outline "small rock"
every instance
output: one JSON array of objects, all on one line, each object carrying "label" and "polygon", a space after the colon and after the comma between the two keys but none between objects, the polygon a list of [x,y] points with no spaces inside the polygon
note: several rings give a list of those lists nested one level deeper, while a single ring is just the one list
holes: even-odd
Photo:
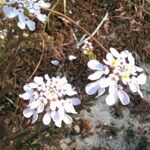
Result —
[{"label": "small rock", "polygon": [[77,125],[74,126],[74,131],[78,134],[79,134],[81,130],[79,126]]}]

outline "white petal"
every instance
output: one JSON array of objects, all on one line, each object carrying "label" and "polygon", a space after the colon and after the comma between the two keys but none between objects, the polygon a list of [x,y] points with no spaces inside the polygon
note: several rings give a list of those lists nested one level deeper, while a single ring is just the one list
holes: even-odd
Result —
[{"label": "white petal", "polygon": [[125,50],[120,53],[120,54],[122,58],[126,58],[128,56],[129,52],[128,50]]},{"label": "white petal", "polygon": [[123,105],[125,105],[129,104],[130,100],[129,95],[128,97],[127,93],[122,90],[118,90],[118,92],[117,93],[120,100]]},{"label": "white petal", "polygon": [[29,84],[25,84],[27,85],[24,85],[23,90],[24,88],[24,91],[28,93],[28,92],[32,92],[33,91],[31,87],[30,88]]},{"label": "white petal", "polygon": [[138,92],[139,94],[143,99],[144,97],[139,87]]},{"label": "white petal", "polygon": [[18,11],[18,18],[20,23],[24,23],[24,25],[27,18],[23,13],[23,12]]},{"label": "white petal", "polygon": [[109,93],[116,93],[117,92],[118,86],[117,81],[110,81],[109,88]]},{"label": "white petal", "polygon": [[37,16],[36,15],[37,19],[44,23],[46,20],[46,15],[44,14],[40,14],[40,12]]},{"label": "white petal", "polygon": [[42,104],[38,107],[37,112],[38,113],[42,113],[44,110],[44,104]]},{"label": "white petal", "polygon": [[29,86],[34,89],[38,87],[39,86],[35,83],[29,83]]},{"label": "white petal", "polygon": [[92,95],[95,94],[100,87],[99,88],[99,83],[98,82],[94,82],[89,84],[88,84],[85,89],[85,90],[88,95]]},{"label": "white petal", "polygon": [[37,100],[38,101],[34,101],[29,105],[31,109],[37,108],[40,104],[41,103]]},{"label": "white petal", "polygon": [[49,113],[46,113],[43,117],[43,122],[45,125],[49,125],[51,121],[51,118]]},{"label": "white petal", "polygon": [[67,90],[66,93],[68,96],[72,96],[77,94],[77,92],[73,90]]},{"label": "white petal", "polygon": [[25,29],[26,25],[25,22],[18,22],[17,24],[19,28],[24,29]]},{"label": "white petal", "polygon": [[120,56],[119,52],[114,48],[110,48],[110,51],[114,57],[119,58]]},{"label": "white petal", "polygon": [[73,55],[69,55],[69,57],[68,57],[70,61],[71,61],[77,58],[77,57]]},{"label": "white petal", "polygon": [[131,53],[129,53],[128,58],[129,63],[133,65],[135,64],[135,60]]},{"label": "white petal", "polygon": [[66,122],[64,123],[68,125],[72,123],[72,118],[68,115],[65,114],[63,118],[63,121]]},{"label": "white petal", "polygon": [[35,22],[31,20],[27,20],[29,21],[26,21],[26,23],[30,31],[34,31],[35,29]]},{"label": "white petal", "polygon": [[34,111],[29,108],[28,108],[23,111],[23,115],[27,118],[29,118],[33,115]]},{"label": "white petal", "polygon": [[13,18],[17,16],[17,10],[12,8],[13,7],[10,7],[6,5],[3,6],[3,11],[6,16],[10,18]]},{"label": "white petal", "polygon": [[73,103],[70,103],[66,101],[64,104],[65,111],[69,113],[76,114],[77,114],[77,113],[74,108],[72,104]]},{"label": "white petal", "polygon": [[146,83],[146,75],[144,74],[140,74],[137,78],[137,80],[138,84],[142,85]]},{"label": "white petal", "polygon": [[112,64],[108,61],[104,59],[103,58],[103,62],[107,65],[111,65]]},{"label": "white petal", "polygon": [[70,99],[72,104],[75,105],[79,105],[81,103],[80,99],[76,98],[72,98]]},{"label": "white petal", "polygon": [[101,71],[96,71],[96,72],[88,76],[88,79],[91,80],[96,80],[100,78],[103,74],[105,72]]},{"label": "white petal", "polygon": [[102,88],[107,88],[109,86],[110,82],[110,78],[108,78],[102,77],[99,81],[99,86]]},{"label": "white petal", "polygon": [[56,126],[60,128],[62,124],[62,120],[56,120],[54,121]]},{"label": "white petal", "polygon": [[32,117],[32,123],[34,123],[38,118],[38,113],[36,112],[35,111]]},{"label": "white petal", "polygon": [[105,88],[100,88],[98,91],[98,95],[95,97],[97,98],[103,94],[105,92]]},{"label": "white petal", "polygon": [[52,101],[50,105],[50,109],[54,111],[55,111],[57,106],[57,102],[53,101],[55,102]]},{"label": "white petal", "polygon": [[87,65],[88,65],[89,68],[93,70],[102,70],[103,68],[103,63],[102,65],[99,61],[95,60],[90,60]]},{"label": "white petal", "polygon": [[43,8],[48,8],[52,5],[49,3],[45,3],[43,0],[40,2],[40,6]]},{"label": "white petal", "polygon": [[114,58],[111,53],[107,53],[106,58],[109,62],[110,61],[114,60]]},{"label": "white petal", "polygon": [[136,71],[141,72],[143,71],[143,68],[136,66],[135,67]]},{"label": "white petal", "polygon": [[107,105],[111,106],[115,104],[117,100],[117,95],[115,94],[110,94],[106,97],[106,101]]},{"label": "white petal", "polygon": [[132,82],[129,84],[129,86],[130,90],[134,93],[138,91],[138,85]]},{"label": "white petal", "polygon": [[43,84],[43,77],[40,77],[36,76],[35,78],[34,76],[34,82],[38,84],[39,85]]},{"label": "white petal", "polygon": [[31,98],[31,94],[29,93],[22,93],[24,94],[20,94],[19,97],[25,100],[29,100]]}]

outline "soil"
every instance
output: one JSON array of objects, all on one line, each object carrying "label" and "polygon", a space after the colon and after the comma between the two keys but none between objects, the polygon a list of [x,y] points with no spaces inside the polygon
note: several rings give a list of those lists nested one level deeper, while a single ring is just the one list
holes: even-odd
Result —
[{"label": "soil", "polygon": [[[60,16],[50,13],[49,21],[45,28],[45,32],[43,32],[44,25],[38,22],[36,31],[32,32],[19,30],[15,25],[15,20],[13,26],[15,29],[10,31],[4,43],[0,42],[0,47],[2,51],[0,55],[0,113],[1,117],[0,122],[0,149],[16,149],[23,150],[32,149],[57,150],[62,149],[66,150],[75,149],[82,150],[87,147],[82,146],[90,142],[88,150],[98,149],[96,150],[114,149],[113,145],[116,149],[114,142],[116,141],[110,139],[105,144],[100,145],[105,140],[110,137],[116,138],[121,135],[121,128],[118,124],[112,125],[110,122],[105,124],[107,117],[114,118],[115,122],[122,119],[122,115],[125,108],[130,113],[126,116],[132,120],[134,125],[130,129],[128,123],[124,129],[126,138],[122,138],[127,144],[131,143],[133,138],[136,142],[131,147],[124,146],[124,150],[134,149],[139,150],[146,149],[150,143],[147,134],[144,136],[146,127],[141,131],[143,136],[138,136],[138,140],[136,141],[136,134],[138,127],[140,128],[146,121],[141,119],[148,117],[150,108],[149,92],[145,92],[147,100],[142,102],[139,98],[132,95],[133,99],[133,103],[129,106],[125,107],[119,104],[118,106],[111,108],[107,108],[103,114],[108,114],[104,123],[101,118],[94,120],[92,114],[93,107],[99,105],[99,101],[95,100],[94,97],[86,95],[85,90],[85,85],[89,82],[87,78],[90,72],[87,66],[87,64],[89,57],[83,53],[82,49],[76,47],[76,42],[73,35],[73,31],[79,41],[85,32],[71,22]],[[67,2],[67,10],[65,14],[74,20],[87,31],[91,33],[93,32],[104,17],[107,11],[109,17],[107,19],[94,37],[108,50],[113,47],[120,51],[127,49],[133,53],[136,59],[136,63],[139,65],[149,64],[150,48],[149,41],[150,43],[150,11],[149,9],[150,3],[145,0],[143,5],[142,1],[134,0],[129,1],[125,0],[71,0]],[[64,125],[61,129],[56,128],[53,124],[48,127],[44,127],[40,121],[33,125],[30,125],[30,121],[22,116],[22,111],[27,104],[17,96],[24,91],[22,88],[24,84],[32,80],[34,76],[40,76],[45,74],[46,72],[50,77],[59,75],[60,76],[65,76],[71,84],[75,87],[82,102],[76,109],[80,114],[76,118],[74,115],[74,124],[70,127]],[[93,52],[97,59],[101,61],[105,57],[106,53],[92,38],[90,40],[93,44],[94,49]],[[59,12],[64,13],[63,2],[59,2],[55,9]],[[1,30],[10,25],[10,21],[0,21]],[[57,66],[51,64],[51,60],[58,59],[61,63]],[[74,55],[78,58],[72,62],[67,59],[69,55]],[[18,42],[18,35],[22,36],[22,40]],[[96,138],[102,138],[102,141],[95,141]],[[148,76],[150,72],[149,69],[145,69]],[[56,0],[52,0],[52,4],[56,4]],[[40,60],[41,60],[37,70],[35,70]],[[76,124],[78,130],[73,130]],[[74,142],[74,146],[70,147],[67,145],[72,145]],[[145,124],[149,127],[149,122]],[[77,142],[78,138],[82,141]],[[103,103],[102,106],[107,107]],[[100,122],[98,128],[98,121]],[[23,144],[25,146],[19,146]]]}]

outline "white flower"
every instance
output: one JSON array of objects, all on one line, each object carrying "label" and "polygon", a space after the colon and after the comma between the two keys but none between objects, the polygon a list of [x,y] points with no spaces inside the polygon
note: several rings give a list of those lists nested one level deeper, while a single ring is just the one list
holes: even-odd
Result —
[{"label": "white flower", "polygon": [[60,64],[61,63],[57,60],[52,60],[51,63],[56,66]]},{"label": "white flower", "polygon": [[51,118],[53,120],[56,126],[61,127],[62,121],[63,121],[67,124],[71,124],[72,122],[72,118],[66,114],[69,113],[75,114],[77,113],[74,108],[75,105],[79,105],[80,104],[80,100],[79,99],[75,97],[70,97],[76,95],[77,93],[68,82],[66,78],[64,77],[60,78],[59,76],[50,78],[47,74],[43,77],[34,77],[34,82],[25,85],[24,88],[25,93],[18,95],[22,98],[29,101],[29,103],[23,113],[26,118],[30,118],[32,115],[32,122],[34,123],[38,118],[38,114],[43,112],[46,111],[46,112],[43,118],[43,122],[46,126],[47,125],[51,122]]},{"label": "white flower", "polygon": [[[142,73],[143,69],[135,65],[135,61],[134,58],[131,53],[127,50],[123,51],[120,53],[115,49],[114,48],[110,48],[110,52],[106,55],[106,59],[103,60],[105,64],[106,65],[101,64],[99,61],[95,60],[90,60],[87,65],[91,69],[95,71],[94,73],[88,76],[88,79],[94,81],[92,80],[97,80],[91,83],[90,83],[86,86],[85,90],[88,95],[92,95],[98,92],[98,93],[97,97],[101,96],[106,90],[107,87],[108,89],[108,93],[109,93],[106,99],[106,104],[111,105],[115,104],[118,98],[119,98],[121,102],[123,105],[127,105],[130,101],[129,97],[125,91],[123,91],[123,85],[128,85],[132,92],[138,92],[142,98],[143,96],[140,90],[140,85],[143,85],[146,81],[146,76]],[[138,74],[141,73],[140,75]]]},{"label": "white flower", "polygon": [[19,19],[18,25],[21,29],[25,29],[26,25],[31,31],[35,30],[35,22],[30,19],[33,15],[34,16],[39,20],[44,23],[46,20],[46,15],[41,13],[41,8],[48,8],[50,7],[50,3],[47,3],[42,0],[9,0],[7,4],[3,6],[3,13],[4,13],[6,17],[11,18],[18,17],[18,21]]},{"label": "white flower", "polygon": [[143,95],[141,91],[140,90],[140,86],[138,85],[142,85],[145,84],[146,80],[146,78],[145,74],[141,73],[143,74],[141,74],[137,77],[133,76],[129,84],[129,87],[130,89],[133,93],[138,92],[143,99]]},{"label": "white flower", "polygon": [[68,57],[70,61],[75,60],[77,57],[73,55],[69,55],[69,57]]},{"label": "white flower", "polygon": [[113,91],[110,91],[107,97],[106,96],[106,101],[107,105],[111,106],[115,104],[117,102],[118,98],[119,98],[122,104],[125,105],[129,104],[130,100],[128,94],[124,91],[122,90],[122,86],[120,85],[118,85],[114,87]]}]

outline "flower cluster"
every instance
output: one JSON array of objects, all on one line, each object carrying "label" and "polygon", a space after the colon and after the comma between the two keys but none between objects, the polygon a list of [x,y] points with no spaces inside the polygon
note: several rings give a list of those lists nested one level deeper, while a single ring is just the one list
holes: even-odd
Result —
[{"label": "flower cluster", "polygon": [[85,55],[91,52],[91,50],[92,52],[94,48],[93,47],[92,43],[88,41],[85,41],[83,46],[82,47],[83,52]]},{"label": "flower cluster", "polygon": [[90,75],[89,75],[88,79],[91,80],[96,80],[96,81],[87,85],[85,89],[87,94],[92,95],[96,93],[98,90],[98,94],[97,97],[102,95],[105,91],[106,88],[108,88],[108,95],[106,98],[106,103],[111,106],[115,104],[119,98],[121,102],[123,105],[127,105],[130,101],[130,99],[128,95],[123,89],[123,85],[125,86],[129,86],[130,90],[134,93],[138,92],[142,98],[144,96],[140,90],[140,85],[144,85],[146,81],[146,77],[144,73],[142,73],[143,69],[135,65],[135,60],[131,53],[127,50],[123,51],[120,53],[115,49],[114,48],[110,48],[110,52],[106,55],[106,59],[102,60],[106,64],[102,64],[98,61],[96,60],[90,60],[88,63],[88,67],[96,72]]},{"label": "flower cluster", "polygon": [[25,85],[24,88],[25,93],[18,95],[22,98],[29,101],[29,103],[23,113],[26,118],[30,118],[32,115],[32,123],[34,123],[38,118],[38,114],[42,113],[43,112],[44,114],[43,119],[43,123],[46,125],[50,124],[50,123],[52,119],[57,127],[61,127],[63,121],[67,124],[71,124],[72,122],[72,118],[66,113],[70,113],[75,114],[77,113],[74,108],[75,105],[80,105],[80,101],[77,97],[71,97],[77,94],[77,93],[67,81],[65,77],[60,78],[59,76],[50,78],[47,74],[43,77],[34,77],[34,82]]},{"label": "flower cluster", "polygon": [[48,8],[50,7],[50,3],[47,3],[42,0],[9,0],[7,4],[3,6],[3,13],[7,16],[5,17],[11,18],[18,17],[18,25],[21,29],[25,29],[26,25],[31,31],[35,30],[35,22],[31,19],[29,18],[35,17],[39,20],[44,23],[46,20],[46,15],[41,13],[41,8]]}]

